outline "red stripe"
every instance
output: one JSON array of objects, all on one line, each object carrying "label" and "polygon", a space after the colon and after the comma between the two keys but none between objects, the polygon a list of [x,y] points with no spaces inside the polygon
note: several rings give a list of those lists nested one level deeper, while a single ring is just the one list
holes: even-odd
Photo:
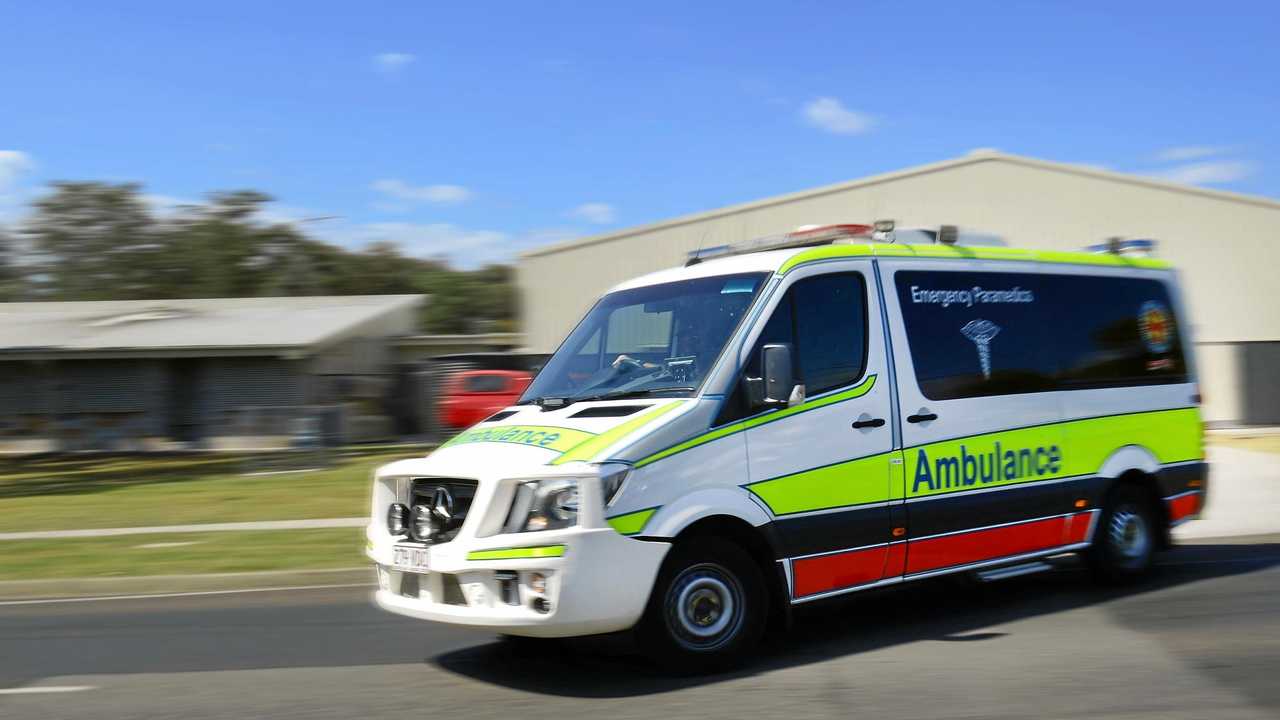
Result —
[{"label": "red stripe", "polygon": [[886,546],[876,547],[795,560],[792,564],[794,589],[794,596],[800,597],[879,580],[883,577],[887,550]]},{"label": "red stripe", "polygon": [[1078,537],[1077,524],[1087,528],[1087,518],[1090,513],[1085,512],[1066,518],[1052,518],[910,542],[907,559],[907,574],[911,574],[1058,547],[1073,542],[1067,538]]},{"label": "red stripe", "polygon": [[1174,522],[1199,512],[1200,508],[1201,496],[1199,490],[1191,493],[1170,499],[1166,499],[1167,510],[1170,522]]},{"label": "red stripe", "polygon": [[907,544],[903,541],[890,545],[888,549],[884,572],[884,577],[896,577],[904,574],[906,565]]},{"label": "red stripe", "polygon": [[1089,530],[1093,520],[1093,513],[1085,513],[1077,514],[1066,518],[1066,523],[1063,535],[1063,544],[1074,544],[1085,542],[1088,538]]}]

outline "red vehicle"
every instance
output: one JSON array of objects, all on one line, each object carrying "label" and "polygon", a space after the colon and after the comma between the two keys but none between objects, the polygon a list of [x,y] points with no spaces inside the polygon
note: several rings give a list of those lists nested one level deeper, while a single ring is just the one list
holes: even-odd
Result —
[{"label": "red vehicle", "polygon": [[529,372],[509,370],[467,370],[455,374],[447,383],[440,404],[442,420],[450,428],[467,428],[515,402],[533,380]]}]

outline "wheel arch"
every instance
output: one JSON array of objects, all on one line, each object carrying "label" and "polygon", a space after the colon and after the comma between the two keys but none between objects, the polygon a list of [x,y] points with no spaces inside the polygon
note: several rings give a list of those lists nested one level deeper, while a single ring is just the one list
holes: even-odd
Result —
[{"label": "wheel arch", "polygon": [[1139,487],[1148,498],[1153,515],[1157,524],[1156,535],[1161,547],[1167,547],[1170,543],[1170,524],[1168,512],[1157,476],[1161,466],[1155,455],[1148,449],[1139,445],[1126,445],[1116,450],[1107,458],[1098,474],[1101,477],[1109,479],[1103,495],[1103,501],[1110,497],[1117,487],[1127,485]]},{"label": "wheel arch", "polygon": [[787,627],[791,620],[791,613],[789,585],[785,569],[780,561],[780,547],[771,524],[756,526],[737,516],[721,513],[703,516],[682,529],[672,540],[673,544],[692,543],[700,537],[714,537],[726,540],[742,548],[755,562],[765,580],[767,592],[770,598],[768,620],[770,626]]}]

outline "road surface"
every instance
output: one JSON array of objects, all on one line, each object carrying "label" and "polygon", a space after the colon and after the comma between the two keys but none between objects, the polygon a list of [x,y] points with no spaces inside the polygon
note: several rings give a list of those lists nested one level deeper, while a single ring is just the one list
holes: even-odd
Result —
[{"label": "road surface", "polygon": [[938,579],[805,611],[786,638],[772,640],[754,665],[735,674],[675,680],[627,653],[625,645],[611,641],[529,646],[500,642],[491,635],[401,619],[372,608],[365,589],[332,589],[0,607],[0,715],[4,718],[401,718],[562,718],[589,714],[621,718],[928,718],[1277,718],[1280,712],[1280,534],[1218,542],[1198,540],[1164,556],[1158,576],[1139,587],[1117,591],[1092,587],[1079,570],[1067,569],[985,586]]}]

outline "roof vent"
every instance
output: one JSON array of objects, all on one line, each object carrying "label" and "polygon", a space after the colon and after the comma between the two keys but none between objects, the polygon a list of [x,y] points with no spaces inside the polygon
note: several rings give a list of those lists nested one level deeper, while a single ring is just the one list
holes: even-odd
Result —
[{"label": "roof vent", "polygon": [[183,319],[192,316],[189,312],[175,308],[155,307],[103,318],[91,321],[87,324],[92,327],[107,327],[144,322]]}]

